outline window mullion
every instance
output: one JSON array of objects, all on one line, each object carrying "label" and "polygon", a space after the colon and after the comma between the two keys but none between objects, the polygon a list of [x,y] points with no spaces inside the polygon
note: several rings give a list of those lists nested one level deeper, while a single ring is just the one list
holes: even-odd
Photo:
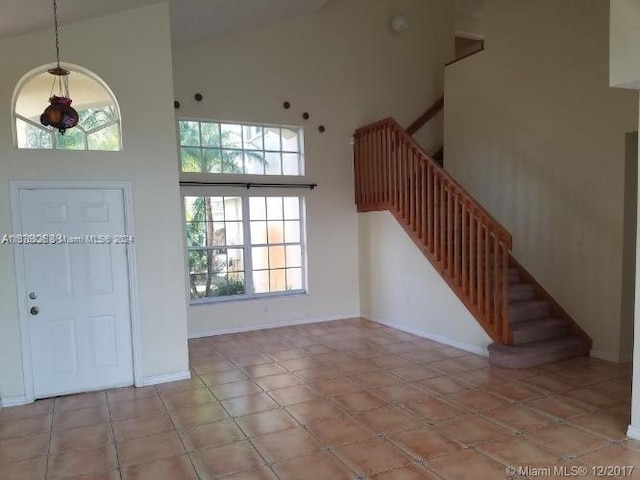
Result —
[{"label": "window mullion", "polygon": [[300,195],[299,200],[299,214],[298,212],[300,231],[299,238],[299,242],[301,254],[301,272],[302,288],[308,291],[308,280],[306,271],[307,267],[306,263],[307,255],[306,249],[307,245],[306,230],[306,220],[305,212],[307,211],[306,206],[306,198]]},{"label": "window mullion", "polygon": [[251,239],[249,201],[249,197],[245,195],[246,196],[242,196],[243,234],[245,253],[245,290],[249,297],[253,297],[254,293],[253,282],[253,266],[252,262]]}]

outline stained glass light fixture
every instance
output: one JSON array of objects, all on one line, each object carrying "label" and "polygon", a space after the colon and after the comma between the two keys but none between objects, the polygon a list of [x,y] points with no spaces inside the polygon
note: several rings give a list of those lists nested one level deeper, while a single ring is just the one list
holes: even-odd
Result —
[{"label": "stained glass light fixture", "polygon": [[78,114],[75,109],[71,107],[72,100],[69,95],[68,83],[68,79],[70,72],[60,66],[60,55],[58,23],[57,0],[53,0],[54,23],[55,29],[55,39],[57,66],[48,70],[48,73],[54,76],[49,99],[50,105],[46,107],[40,118],[41,125],[50,126],[57,129],[63,135],[67,129],[75,127],[78,123]]}]

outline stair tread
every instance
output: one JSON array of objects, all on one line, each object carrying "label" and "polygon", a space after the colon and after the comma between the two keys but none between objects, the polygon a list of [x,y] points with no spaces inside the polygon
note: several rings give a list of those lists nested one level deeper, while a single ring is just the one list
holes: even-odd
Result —
[{"label": "stair tread", "polygon": [[519,282],[510,284],[508,292],[510,302],[524,301],[529,300],[535,299],[535,292],[532,284],[525,283],[521,283]]},{"label": "stair tread", "polygon": [[567,326],[570,324],[564,320],[550,317],[548,318],[544,318],[528,320],[515,323],[511,326],[512,332],[520,332],[528,330],[548,328]]},{"label": "stair tread", "polygon": [[522,309],[536,307],[545,305],[549,305],[549,302],[543,299],[535,298],[533,299],[520,300],[510,301],[509,304],[509,309]]},{"label": "stair tread", "polygon": [[509,287],[510,291],[521,291],[526,290],[526,291],[534,289],[533,288],[532,284],[519,282],[520,283],[515,283],[513,284]]}]

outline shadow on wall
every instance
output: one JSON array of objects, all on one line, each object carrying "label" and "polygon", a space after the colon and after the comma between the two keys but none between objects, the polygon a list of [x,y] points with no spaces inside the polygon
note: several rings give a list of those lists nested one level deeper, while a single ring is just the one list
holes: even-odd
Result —
[{"label": "shadow on wall", "polygon": [[624,215],[623,238],[622,290],[621,309],[620,350],[619,361],[631,361],[633,353],[633,341],[636,265],[636,248],[638,181],[638,132],[630,132],[626,134],[625,155]]}]

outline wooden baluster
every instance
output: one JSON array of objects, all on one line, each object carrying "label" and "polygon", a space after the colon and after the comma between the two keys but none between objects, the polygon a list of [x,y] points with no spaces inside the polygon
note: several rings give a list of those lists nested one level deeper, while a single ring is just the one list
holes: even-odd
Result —
[{"label": "wooden baluster", "polygon": [[488,223],[484,231],[484,238],[485,260],[485,278],[484,282],[485,286],[484,288],[485,298],[485,318],[491,323],[491,289],[490,280],[491,270],[490,243],[489,230]]},{"label": "wooden baluster", "polygon": [[403,161],[403,197],[402,201],[403,207],[403,216],[408,222],[409,210],[409,200],[408,202],[409,194],[409,160],[408,149],[406,145],[401,138],[401,149]]},{"label": "wooden baluster", "polygon": [[470,250],[469,260],[470,280],[470,298],[472,305],[477,305],[477,291],[476,287],[477,283],[477,276],[476,272],[477,268],[477,221],[474,210],[470,210],[469,240]]},{"label": "wooden baluster", "polygon": [[400,215],[402,208],[402,151],[400,148],[400,140],[396,132],[395,136],[396,176],[396,210]]},{"label": "wooden baluster", "polygon": [[484,265],[483,258],[482,225],[478,217],[477,219],[476,232],[476,239],[477,245],[476,244],[477,255],[477,270],[476,272],[477,276],[476,285],[477,291],[476,293],[478,309],[481,313],[484,311],[483,281],[483,267]]},{"label": "wooden baluster", "polygon": [[371,130],[369,137],[369,141],[371,157],[370,184],[370,203],[375,207],[376,199],[376,186],[377,164],[377,154],[375,146],[375,130]]},{"label": "wooden baluster", "polygon": [[397,133],[398,132],[394,132],[394,155],[396,163],[395,173],[395,206],[396,210],[400,215],[401,209],[401,203],[402,187],[401,183],[402,173],[402,162],[401,151],[399,147],[399,139]]},{"label": "wooden baluster", "polygon": [[377,144],[379,155],[379,166],[378,189],[379,187],[378,203],[382,206],[385,201],[385,179],[384,175],[386,168],[386,162],[387,160],[384,154],[383,141],[383,125],[378,129],[377,136]]},{"label": "wooden baluster", "polygon": [[447,268],[451,279],[454,275],[453,255],[454,251],[454,234],[453,215],[453,211],[454,195],[452,189],[452,185],[450,185],[447,194],[447,239],[446,243],[447,247]]},{"label": "wooden baluster", "polygon": [[409,150],[407,145],[404,142],[402,145],[403,156],[404,170],[404,179],[403,177],[404,190],[403,211],[405,220],[409,222],[410,208],[410,203],[409,199],[410,193],[410,173]]},{"label": "wooden baluster", "polygon": [[398,161],[396,153],[397,152],[396,143],[396,136],[394,131],[391,129],[389,130],[390,140],[390,156],[392,165],[391,174],[391,189],[392,193],[390,207],[395,210],[397,209],[397,189],[398,167],[399,169]]},{"label": "wooden baluster", "polygon": [[420,245],[424,244],[423,236],[424,210],[423,193],[424,185],[423,164],[420,152],[416,152],[416,198],[417,210],[416,215],[417,219],[416,232],[418,239],[420,239]]},{"label": "wooden baluster", "polygon": [[370,206],[373,201],[372,195],[373,191],[372,184],[373,175],[372,177],[373,163],[373,153],[371,149],[371,132],[367,132],[366,141],[366,157],[365,159],[367,167],[367,178],[365,179],[365,183],[367,191],[367,205]]},{"label": "wooden baluster", "polygon": [[360,189],[359,166],[359,138],[357,132],[354,136],[354,169],[355,191],[354,193],[355,197],[355,202],[358,207],[360,207],[360,197],[359,193]]},{"label": "wooden baluster", "polygon": [[404,219],[406,209],[405,208],[405,195],[407,186],[405,180],[406,175],[407,177],[407,163],[406,163],[404,146],[398,137],[398,155],[400,155],[400,214]]},{"label": "wooden baluster", "polygon": [[447,205],[446,200],[447,188],[447,184],[443,176],[439,175],[440,185],[440,208],[439,215],[440,219],[439,224],[440,247],[438,255],[439,260],[442,262],[442,267],[444,268],[446,261],[446,209]]},{"label": "wooden baluster", "polygon": [[416,207],[414,203],[414,197],[413,192],[415,188],[413,181],[414,170],[413,155],[413,149],[407,146],[407,160],[409,163],[409,172],[407,186],[408,184],[408,196],[407,200],[409,203],[409,213],[408,218],[409,228],[413,231],[415,227],[415,223],[414,216],[416,211]]},{"label": "wooden baluster", "polygon": [[386,166],[387,164],[386,173],[386,208],[388,209],[392,207],[392,203],[391,199],[392,193],[392,174],[393,168],[391,147],[390,130],[387,124],[384,131],[385,147],[385,154],[387,159]]},{"label": "wooden baluster", "polygon": [[501,291],[500,285],[501,269],[501,258],[499,254],[499,245],[496,236],[492,234],[493,257],[494,269],[493,274],[492,297],[492,304],[493,322],[498,330],[498,334],[501,334],[502,325],[499,316],[501,301],[500,295]]},{"label": "wooden baluster", "polygon": [[464,296],[468,296],[468,266],[467,262],[468,258],[469,242],[467,224],[467,210],[466,203],[463,198],[461,205],[461,265],[461,289]]},{"label": "wooden baluster", "polygon": [[372,182],[372,189],[373,195],[372,202],[377,206],[379,199],[379,186],[378,188],[380,166],[379,168],[380,161],[380,157],[377,142],[377,136],[378,128],[375,128],[372,132],[371,137],[371,141],[373,157]]},{"label": "wooden baluster", "polygon": [[421,162],[421,173],[420,173],[422,182],[421,189],[421,203],[422,207],[421,212],[421,231],[420,235],[422,239],[422,244],[428,251],[428,243],[427,224],[429,204],[428,199],[428,162]]},{"label": "wooden baluster", "polygon": [[433,206],[432,215],[433,225],[432,229],[433,235],[433,247],[432,252],[436,260],[438,259],[439,245],[439,219],[440,201],[439,184],[438,173],[436,169],[432,169],[433,181]]},{"label": "wooden baluster", "polygon": [[460,258],[461,254],[460,250],[461,246],[460,239],[460,230],[459,226],[460,220],[460,208],[459,197],[456,192],[454,197],[453,208],[454,237],[453,246],[453,256],[454,274],[453,279],[457,287],[459,287],[461,283],[460,267]]},{"label": "wooden baluster", "polygon": [[413,193],[415,205],[415,223],[414,230],[416,235],[418,239],[420,239],[421,229],[421,212],[422,208],[421,199],[421,183],[420,166],[420,157],[419,152],[415,149],[413,149],[414,167],[414,191]]},{"label": "wooden baluster", "polygon": [[370,132],[369,139],[369,145],[371,158],[370,181],[370,203],[375,206],[377,199],[376,183],[377,171],[377,160],[378,162],[377,152],[375,146],[375,129]]},{"label": "wooden baluster", "polygon": [[426,223],[427,227],[426,238],[426,244],[429,253],[433,253],[434,242],[433,237],[433,214],[435,206],[434,198],[433,194],[434,190],[433,185],[434,178],[432,165],[428,163],[426,169],[427,173],[426,198],[427,198],[426,205],[426,216],[427,214]]},{"label": "wooden baluster", "polygon": [[501,310],[502,332],[502,339],[505,344],[510,345],[512,344],[512,338],[508,316],[508,280],[509,258],[508,249],[501,242],[503,270],[502,271],[502,299]]},{"label": "wooden baluster", "polygon": [[366,133],[363,133],[360,140],[361,150],[361,196],[363,205],[367,205],[367,189],[366,185],[367,181],[367,148],[366,141],[367,143]]},{"label": "wooden baluster", "polygon": [[493,316],[493,323],[496,327],[496,331],[499,335],[501,333],[500,316],[499,314],[500,310],[500,260],[501,260],[498,249],[498,242],[494,234],[491,234],[492,249],[493,255],[493,275],[491,289],[491,312]]},{"label": "wooden baluster", "polygon": [[420,164],[418,161],[418,152],[415,148],[411,148],[411,162],[413,165],[413,172],[411,173],[411,177],[413,188],[411,192],[411,196],[413,203],[413,232],[420,235],[420,199],[419,195],[420,191],[420,176],[418,172],[420,172]]}]

